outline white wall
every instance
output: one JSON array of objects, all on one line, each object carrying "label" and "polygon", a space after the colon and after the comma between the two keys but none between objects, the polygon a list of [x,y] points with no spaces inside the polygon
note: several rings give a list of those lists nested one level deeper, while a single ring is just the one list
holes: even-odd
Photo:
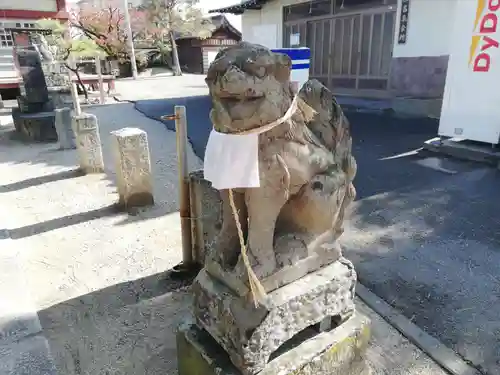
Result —
[{"label": "white wall", "polygon": [[[441,56],[449,54],[449,42],[451,37],[456,1],[474,1],[472,0],[410,0],[410,15],[408,25],[408,38],[406,44],[398,45],[395,38],[393,57]],[[283,16],[282,7],[307,1],[307,0],[280,0],[268,2],[261,11],[246,11],[242,16],[242,27],[243,39],[252,42],[263,44],[271,48],[282,48],[282,30]],[[398,0],[398,11],[396,15],[396,24],[395,31],[397,37],[401,0]],[[256,25],[269,25],[255,35]]]},{"label": "white wall", "polygon": [[57,11],[56,0],[0,0],[0,9],[24,10],[47,11]]},{"label": "white wall", "polygon": [[397,45],[397,38],[399,27],[399,18],[401,6],[401,0],[398,0],[398,9],[396,17],[395,38],[395,42],[393,50],[393,57],[404,57],[435,56],[448,55],[450,52],[450,39],[452,35],[453,23],[454,15],[457,1],[472,1],[470,0],[410,0],[407,41],[405,45]]},{"label": "white wall", "polygon": [[[309,0],[285,0],[281,1],[272,1],[268,3],[259,11],[246,11],[242,16],[242,27],[243,39],[247,41],[262,44],[269,48],[282,48],[283,34],[282,26],[283,22],[283,6],[285,6],[306,2]],[[261,29],[254,27],[259,25],[264,25]]]}]

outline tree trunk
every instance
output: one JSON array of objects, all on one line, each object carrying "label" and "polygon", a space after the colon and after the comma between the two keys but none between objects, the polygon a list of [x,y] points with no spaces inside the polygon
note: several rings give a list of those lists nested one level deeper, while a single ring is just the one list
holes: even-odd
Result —
[{"label": "tree trunk", "polygon": [[78,83],[80,86],[84,94],[86,100],[88,100],[88,93],[82,80],[81,79],[78,69],[78,67],[77,67],[74,69],[69,66],[70,65],[66,63],[64,64],[67,69],[73,72],[76,76]]},{"label": "tree trunk", "polygon": [[181,71],[178,53],[177,46],[175,41],[175,37],[173,32],[170,32],[170,40],[172,49],[173,63],[173,75],[176,76],[180,76],[182,75],[182,71]]}]

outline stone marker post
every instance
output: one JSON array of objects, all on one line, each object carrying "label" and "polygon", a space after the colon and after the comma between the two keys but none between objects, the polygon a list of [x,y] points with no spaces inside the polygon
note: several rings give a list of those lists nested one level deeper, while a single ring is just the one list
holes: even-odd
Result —
[{"label": "stone marker post", "polygon": [[148,206],[154,204],[153,191],[153,185],[148,142],[146,132],[137,128],[121,128],[123,129],[111,132],[113,140],[112,147],[115,163],[117,182],[117,186],[119,197],[119,205],[126,209],[136,207]]},{"label": "stone marker post", "polygon": [[72,117],[72,127],[75,134],[78,157],[81,170],[86,174],[95,173],[100,173],[104,172],[104,166],[102,150],[97,119],[95,115],[86,113],[82,113],[78,115],[74,114]]},{"label": "stone marker post", "polygon": [[71,108],[58,108],[54,110],[55,114],[55,126],[58,138],[59,146],[60,149],[76,149],[75,134],[72,127]]}]

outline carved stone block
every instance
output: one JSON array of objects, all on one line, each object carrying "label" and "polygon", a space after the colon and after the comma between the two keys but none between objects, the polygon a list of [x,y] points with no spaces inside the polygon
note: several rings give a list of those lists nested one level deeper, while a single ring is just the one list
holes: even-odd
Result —
[{"label": "carved stone block", "polygon": [[65,66],[58,62],[51,61],[49,62],[42,62],[41,66],[44,74],[47,86],[49,89],[49,97],[50,95],[50,88],[55,87],[69,87],[70,81],[69,75],[67,70]]},{"label": "carved stone block", "polygon": [[119,204],[125,208],[138,207],[150,205],[154,204],[153,193],[153,178],[151,170],[150,157],[147,136],[146,132],[137,128],[125,128],[112,132],[113,151],[116,169],[117,187],[119,198]]},{"label": "carved stone block", "polygon": [[61,108],[69,108],[73,110],[74,106],[72,98],[70,86],[59,86],[57,87],[48,87],[49,96],[51,104],[54,109]]},{"label": "carved stone block", "polygon": [[59,108],[55,110],[55,126],[58,138],[59,144],[60,149],[72,149],[76,148],[75,135],[72,127],[71,108]]},{"label": "carved stone block", "polygon": [[81,170],[86,174],[93,173],[100,173],[104,172],[104,164],[102,152],[102,148],[97,119],[95,115],[86,113],[72,116],[72,127],[75,134],[78,158]]},{"label": "carved stone block", "polygon": [[203,265],[205,261],[206,248],[215,238],[221,229],[222,221],[222,203],[219,192],[211,186],[210,182],[204,179],[203,170],[191,172],[189,176],[190,182],[190,190],[192,237],[192,242],[194,259],[198,264]]},{"label": "carved stone block", "polygon": [[248,300],[236,295],[228,288],[213,278],[204,270],[200,272],[192,287],[194,295],[194,315],[198,325],[206,330],[228,354],[233,364],[244,374],[255,374],[262,370],[279,347],[301,331],[312,325],[318,324],[328,318],[337,323],[343,322],[354,313],[354,298],[356,279],[354,268],[348,260],[343,259],[308,275],[268,294],[267,300],[257,308]]}]

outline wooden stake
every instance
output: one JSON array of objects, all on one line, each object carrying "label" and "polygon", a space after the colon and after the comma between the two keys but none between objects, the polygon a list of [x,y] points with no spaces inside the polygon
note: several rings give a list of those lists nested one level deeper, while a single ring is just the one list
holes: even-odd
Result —
[{"label": "wooden stake", "polygon": [[189,176],[187,152],[188,141],[187,138],[187,129],[186,106],[175,106],[175,116],[176,132],[179,184],[179,200],[181,224],[182,246],[183,263],[186,265],[193,263],[190,210],[190,195]]},{"label": "wooden stake", "polygon": [[95,59],[96,68],[96,72],[98,76],[98,80],[100,97],[100,104],[105,104],[105,94],[104,89],[102,72],[101,65],[101,60],[99,57]]},{"label": "wooden stake", "polygon": [[[70,86],[72,98],[74,106],[74,110],[76,115],[81,115],[81,108],[77,89],[76,84],[73,78],[74,78],[72,70],[68,70],[68,73],[70,81]],[[73,59],[70,58],[68,61],[70,66],[73,68],[76,66]]]}]

